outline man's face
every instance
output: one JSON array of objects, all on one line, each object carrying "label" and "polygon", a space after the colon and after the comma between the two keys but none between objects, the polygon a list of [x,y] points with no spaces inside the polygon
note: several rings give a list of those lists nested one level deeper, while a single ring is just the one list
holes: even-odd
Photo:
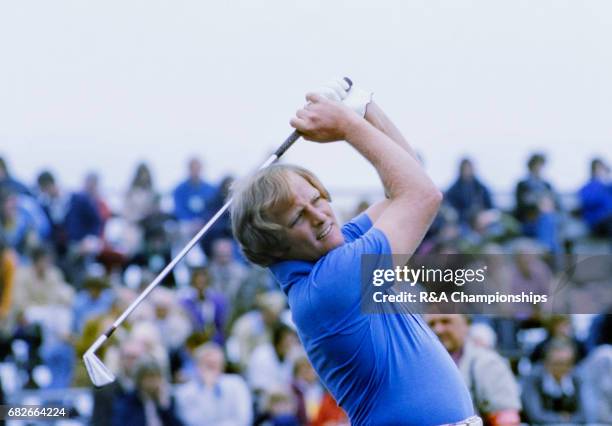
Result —
[{"label": "man's face", "polygon": [[456,314],[427,314],[426,319],[428,324],[440,340],[447,350],[451,353],[458,351],[463,347],[468,331],[468,326],[466,318],[462,315]]},{"label": "man's face", "polygon": [[202,166],[201,162],[197,159],[191,159],[188,166],[189,172],[189,176],[191,180],[196,181],[200,179],[201,172],[202,170]]},{"label": "man's face", "polygon": [[290,173],[289,178],[290,184],[294,197],[289,207],[284,209],[276,209],[271,212],[274,221],[284,227],[287,238],[286,243],[289,248],[287,252],[283,254],[283,258],[315,261],[333,249],[343,244],[344,239],[337,221],[329,203],[315,187],[302,177],[294,173]]},{"label": "man's face", "polygon": [[218,376],[223,373],[224,367],[224,356],[222,352],[218,350],[210,350],[201,355],[201,356],[197,363],[200,374],[204,376],[214,377]]},{"label": "man's face", "polygon": [[545,364],[544,362],[546,368],[553,377],[558,381],[571,372],[574,365],[574,356],[572,348],[561,348],[552,350],[546,357]]}]

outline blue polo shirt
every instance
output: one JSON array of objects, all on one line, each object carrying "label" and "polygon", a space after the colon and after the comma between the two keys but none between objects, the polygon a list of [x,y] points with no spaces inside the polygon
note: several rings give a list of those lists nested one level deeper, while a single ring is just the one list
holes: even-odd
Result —
[{"label": "blue polo shirt", "polygon": [[420,316],[408,313],[388,314],[366,314],[361,312],[361,255],[366,254],[391,254],[389,243],[383,232],[373,227],[370,219],[365,213],[342,227],[345,244],[331,251],[314,263],[303,261],[282,261],[270,267],[286,295],[299,336],[311,362],[323,383],[350,418],[352,425],[404,425],[431,426],[460,421],[474,414],[470,395],[458,369],[445,349]]}]

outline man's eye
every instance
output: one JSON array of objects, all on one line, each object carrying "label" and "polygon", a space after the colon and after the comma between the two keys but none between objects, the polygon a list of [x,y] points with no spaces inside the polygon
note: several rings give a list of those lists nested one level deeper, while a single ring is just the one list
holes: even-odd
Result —
[{"label": "man's eye", "polygon": [[299,215],[293,220],[289,226],[289,227],[293,227],[295,225],[299,223],[302,217],[302,214]]}]

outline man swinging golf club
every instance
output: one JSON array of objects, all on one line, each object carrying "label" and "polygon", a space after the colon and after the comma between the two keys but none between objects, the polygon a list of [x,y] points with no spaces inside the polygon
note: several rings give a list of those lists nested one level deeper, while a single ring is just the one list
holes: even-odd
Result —
[{"label": "man swinging golf club", "polygon": [[250,261],[270,268],[286,294],[300,338],[321,380],[350,418],[352,425],[440,425],[445,424],[478,425],[482,422],[474,414],[469,394],[453,361],[420,316],[411,314],[383,315],[364,314],[361,310],[360,262],[363,254],[412,254],[422,239],[438,209],[442,196],[421,167],[410,147],[397,129],[367,94],[341,80],[331,84],[323,90],[306,96],[308,104],[298,111],[290,123],[306,140],[323,143],[345,140],[373,165],[381,178],[387,198],[377,203],[342,227],[338,223],[330,206],[330,194],[310,171],[291,165],[273,165],[238,183],[234,189],[231,211],[234,234]]}]

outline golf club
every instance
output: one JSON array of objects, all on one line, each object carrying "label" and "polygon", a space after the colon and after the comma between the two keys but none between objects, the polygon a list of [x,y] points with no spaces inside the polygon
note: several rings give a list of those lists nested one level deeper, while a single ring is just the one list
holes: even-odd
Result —
[{"label": "golf club", "polygon": [[[172,270],[226,211],[232,203],[231,197],[171,261],[155,278],[145,289],[115,321],[88,349],[83,356],[83,361],[89,376],[92,382],[97,388],[108,384],[115,380],[115,376],[104,364],[95,353],[100,347],[149,294]],[[283,143],[262,165],[259,170],[267,167],[276,161],[299,139],[300,135],[297,131],[293,131]],[[349,78],[345,77],[350,89],[352,82]]]}]

